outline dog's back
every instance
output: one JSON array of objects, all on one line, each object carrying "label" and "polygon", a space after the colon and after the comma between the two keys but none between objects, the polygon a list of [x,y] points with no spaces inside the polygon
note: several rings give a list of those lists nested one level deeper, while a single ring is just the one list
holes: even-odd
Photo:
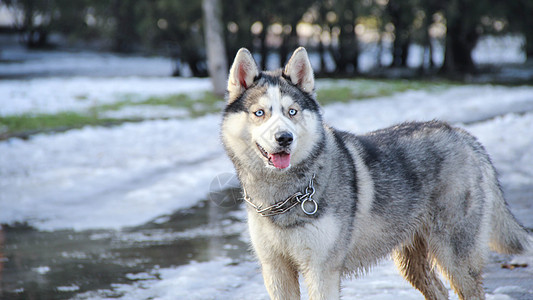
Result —
[{"label": "dog's back", "polygon": [[[373,224],[365,224],[371,230],[385,233],[377,234],[379,240],[374,242],[385,248],[379,251],[394,251],[395,262],[405,277],[429,299],[447,299],[447,292],[431,267],[436,263],[440,270],[450,281],[453,288],[462,299],[480,299],[484,297],[481,274],[490,244],[493,250],[504,253],[521,253],[530,246],[530,238],[508,209],[490,159],[482,145],[468,133],[442,122],[433,121],[422,123],[406,123],[360,136],[342,133],[345,142],[353,144],[352,155],[361,157],[370,175],[373,186],[373,197],[369,211],[359,217],[364,220],[373,220]],[[371,250],[361,251],[361,238],[367,234],[362,232],[359,237],[355,236],[353,248],[368,254]],[[361,228],[364,224],[358,224],[353,228]],[[352,261],[357,262],[359,257],[353,257]],[[352,255],[361,255],[357,250]],[[356,214],[354,222],[358,223]],[[354,267],[362,265],[358,262]]]}]

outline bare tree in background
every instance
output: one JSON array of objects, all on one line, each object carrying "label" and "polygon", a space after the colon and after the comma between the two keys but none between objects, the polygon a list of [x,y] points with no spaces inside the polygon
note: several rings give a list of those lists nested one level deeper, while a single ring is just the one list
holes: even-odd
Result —
[{"label": "bare tree in background", "polygon": [[222,12],[220,0],[203,0],[202,7],[203,9],[205,29],[205,42],[207,53],[207,61],[209,74],[213,85],[213,92],[217,95],[221,96],[225,95],[227,73],[228,71],[225,46],[224,41],[224,32],[222,22]]}]

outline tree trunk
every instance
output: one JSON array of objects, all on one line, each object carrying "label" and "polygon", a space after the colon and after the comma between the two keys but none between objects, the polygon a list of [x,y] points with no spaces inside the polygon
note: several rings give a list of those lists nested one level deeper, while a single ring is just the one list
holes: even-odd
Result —
[{"label": "tree trunk", "polygon": [[319,46],[318,50],[320,58],[320,72],[321,74],[325,74],[327,73],[325,59],[325,49],[324,44],[322,40],[319,41]]},{"label": "tree trunk", "polygon": [[[433,58],[434,50],[434,49],[431,38],[429,34],[429,25],[425,30],[424,47],[424,51],[427,55],[427,69],[431,70],[435,68],[436,64]],[[424,67],[424,59],[423,62],[421,66],[422,70]]]},{"label": "tree trunk", "polygon": [[261,58],[261,65],[260,63],[261,70],[266,70],[267,68],[267,64],[268,50],[266,42],[268,25],[269,25],[267,21],[266,20],[262,20],[263,28],[260,34],[259,33],[260,45],[260,50],[259,50]]},{"label": "tree trunk", "polygon": [[377,43],[376,60],[376,64],[377,68],[381,68],[382,66],[382,62],[383,44],[383,31],[380,25],[379,33],[378,33],[379,35]]},{"label": "tree trunk", "polygon": [[285,65],[287,56],[289,55],[289,38],[287,35],[283,35],[283,40],[279,48],[279,67],[281,67],[281,68]]},{"label": "tree trunk", "polygon": [[134,51],[134,44],[138,41],[138,36],[134,24],[136,24],[135,11],[134,12],[135,4],[133,1],[116,0],[112,2],[112,9],[113,15],[115,19],[116,25],[114,32],[114,39],[113,50],[119,52],[123,52],[125,53]]},{"label": "tree trunk", "polygon": [[410,42],[411,40],[409,36],[403,43],[401,46],[401,67],[407,67],[407,62],[409,51]]},{"label": "tree trunk", "polygon": [[337,50],[332,53],[336,64],[336,72],[340,74],[358,74],[358,58],[359,54],[357,37],[354,31],[354,22],[356,18],[356,13],[355,8],[350,7],[351,2],[347,1],[342,3],[337,9],[341,9],[338,14],[340,16],[339,19],[338,25],[340,29],[339,40]]},{"label": "tree trunk", "polygon": [[228,66],[225,53],[224,32],[222,21],[221,5],[220,0],[203,0],[202,6],[204,15],[205,33],[205,41],[207,56],[208,71],[213,85],[213,91],[216,95],[221,96],[225,95]]},{"label": "tree trunk", "polygon": [[298,42],[298,36],[296,30],[297,25],[299,20],[298,20],[291,22],[289,25],[291,26],[291,30],[289,34],[283,33],[283,41],[280,47],[280,51],[279,52],[280,56],[279,59],[279,63],[280,67],[284,67],[287,62],[287,60],[291,50],[293,51],[297,48]]},{"label": "tree trunk", "polygon": [[430,34],[430,27],[432,22],[432,18],[434,14],[438,11],[440,7],[437,1],[439,0],[426,0],[423,5],[425,16],[422,27],[423,32],[423,37],[424,55],[427,55],[427,66],[424,66],[426,62],[424,58],[420,67],[422,70],[426,68],[432,70],[436,65],[433,59],[433,55],[434,51],[432,41]]},{"label": "tree trunk", "polygon": [[408,3],[395,0],[390,0],[386,9],[395,28],[395,38],[393,44],[393,59],[391,67],[406,67],[410,41],[411,39],[411,29],[410,29],[413,19],[412,7]]},{"label": "tree trunk", "polygon": [[525,38],[525,44],[524,46],[526,54],[526,57],[528,61],[533,61],[533,32],[531,32],[531,30],[524,32]]},{"label": "tree trunk", "polygon": [[33,35],[34,31],[34,5],[33,1],[28,1],[28,2],[25,6],[24,4],[23,12],[24,14],[23,29],[25,32],[25,41],[26,45],[28,48],[32,48],[34,39]]},{"label": "tree trunk", "polygon": [[480,35],[476,29],[478,22],[475,17],[467,18],[466,12],[473,10],[470,4],[464,1],[456,0],[451,3],[447,8],[446,13],[446,19],[447,29],[445,43],[445,51],[444,62],[440,72],[449,73],[458,73],[471,72],[475,71],[475,65],[471,56],[472,51],[476,45]]},{"label": "tree trunk", "polygon": [[407,67],[407,59],[409,50],[410,38],[405,31],[407,31],[403,28],[398,28],[395,30],[396,34],[395,39],[393,43],[393,60],[391,66],[396,67]]},{"label": "tree trunk", "polygon": [[475,28],[469,28],[462,23],[461,19],[457,19],[457,22],[450,22],[447,27],[444,62],[441,70],[448,73],[461,72],[473,72],[475,69],[475,65],[472,58],[471,53],[475,46],[480,35],[477,33]]}]

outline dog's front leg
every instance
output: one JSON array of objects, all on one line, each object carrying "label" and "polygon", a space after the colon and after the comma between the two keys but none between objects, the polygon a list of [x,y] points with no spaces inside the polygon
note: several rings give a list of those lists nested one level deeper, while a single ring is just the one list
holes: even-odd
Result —
[{"label": "dog's front leg", "polygon": [[298,277],[298,273],[294,265],[281,256],[274,258],[267,261],[261,260],[263,279],[264,277],[264,282],[271,299],[285,300],[300,299],[300,293]]},{"label": "dog's front leg", "polygon": [[304,277],[308,290],[310,300],[332,300],[340,298],[340,272],[333,269],[330,269],[324,266],[318,267],[311,267],[304,273]]},{"label": "dog's front leg", "polygon": [[261,264],[264,282],[271,299],[285,300],[300,299],[299,278],[297,267],[290,259],[279,250],[283,248],[279,238],[279,229],[266,220],[252,212],[248,219],[251,241],[256,254]]}]

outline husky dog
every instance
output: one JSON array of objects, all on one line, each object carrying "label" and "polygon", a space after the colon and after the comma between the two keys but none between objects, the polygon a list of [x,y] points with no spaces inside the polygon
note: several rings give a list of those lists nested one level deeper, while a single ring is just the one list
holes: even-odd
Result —
[{"label": "husky dog", "polygon": [[390,253],[402,275],[428,299],[448,299],[448,292],[436,275],[436,268],[447,278],[460,299],[483,299],[482,271],[489,248],[502,253],[523,253],[531,242],[527,233],[511,214],[503,197],[494,167],[482,145],[471,134],[442,122],[406,123],[362,135],[356,135],[334,129],[323,123],[314,88],[314,76],[305,48],[299,48],[294,53],[283,70],[260,72],[249,50],[240,49],[230,70],[227,91],[227,104],[224,110],[221,133],[223,144],[236,169],[248,208],[248,220],[252,245],[261,264],[265,284],[271,299],[300,299],[299,274],[303,275],[311,299],[339,299],[341,276],[363,273]]}]

